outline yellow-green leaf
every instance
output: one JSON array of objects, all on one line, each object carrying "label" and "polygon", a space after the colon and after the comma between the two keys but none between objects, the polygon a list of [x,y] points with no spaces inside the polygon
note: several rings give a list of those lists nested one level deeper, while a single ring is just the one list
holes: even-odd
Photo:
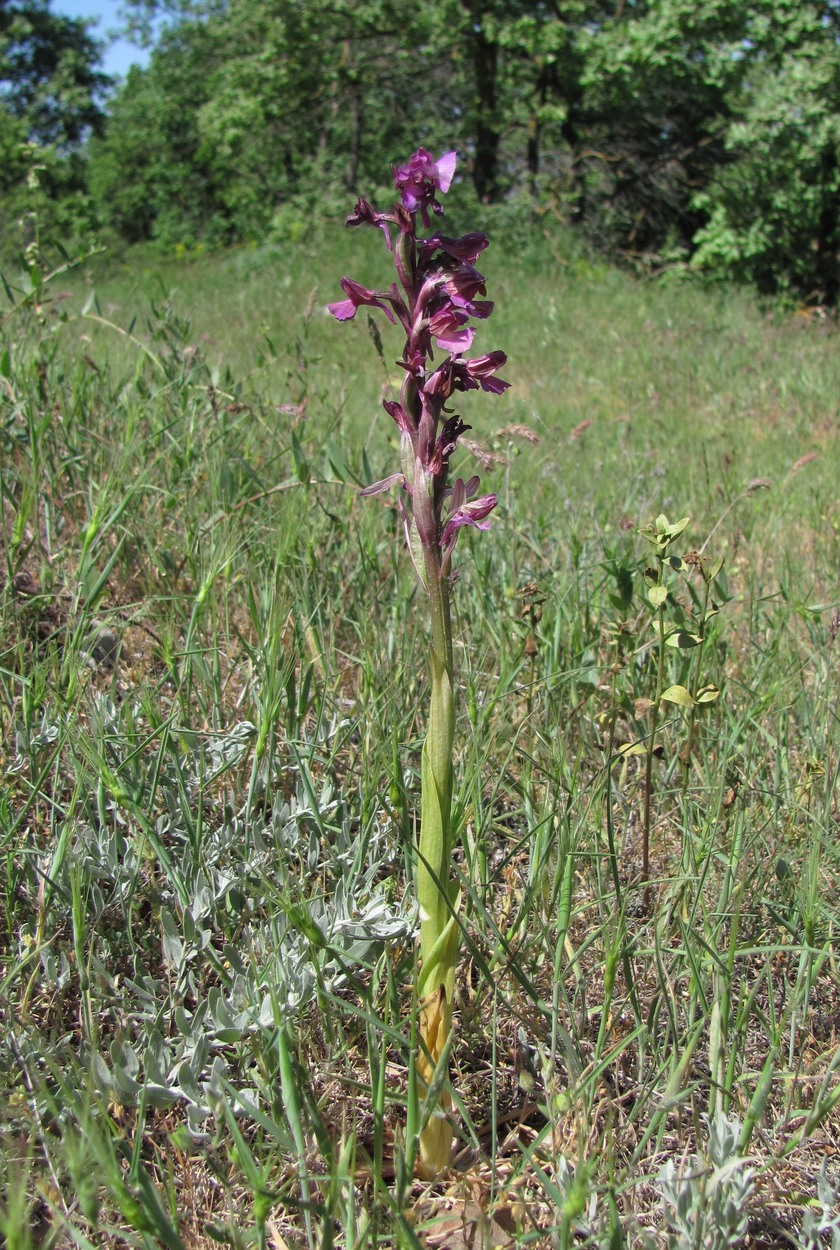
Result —
[{"label": "yellow-green leaf", "polygon": [[618,754],[624,757],[635,755],[646,755],[646,747],[640,742],[625,744],[618,747]]},{"label": "yellow-green leaf", "polygon": [[690,707],[692,704],[692,698],[690,693],[686,687],[678,684],[669,687],[661,696],[662,700],[674,703],[684,707]]},{"label": "yellow-green leaf", "polygon": [[678,629],[669,635],[666,639],[666,645],[683,649],[690,649],[699,645],[702,641],[701,637],[684,630]]}]

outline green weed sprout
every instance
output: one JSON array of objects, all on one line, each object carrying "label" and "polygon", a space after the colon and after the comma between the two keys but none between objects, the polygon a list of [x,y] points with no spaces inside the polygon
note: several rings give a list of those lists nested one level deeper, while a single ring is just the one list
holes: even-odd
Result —
[{"label": "green weed sprout", "polygon": [[361,198],[345,224],[380,227],[391,251],[391,228],[397,233],[393,254],[398,280],[386,290],[368,290],[345,276],[340,282],[347,299],[329,306],[340,322],[353,318],[360,307],[377,308],[406,332],[400,367],[405,372],[399,400],[383,400],[383,406],[400,431],[400,469],[361,492],[371,496],[399,486],[399,505],[409,551],[429,605],[431,624],[431,703],[421,769],[422,798],[417,870],[417,890],[421,927],[418,996],[420,1007],[420,1049],[415,1061],[420,1094],[435,1104],[425,1107],[426,1123],[420,1134],[419,1171],[431,1179],[448,1165],[452,1142],[448,1094],[434,1095],[444,1082],[458,945],[457,886],[451,871],[454,838],[451,816],[455,714],[453,650],[450,614],[450,567],[457,536],[464,525],[487,530],[496,495],[478,496],[479,478],[449,480],[449,461],[460,436],[469,428],[447,405],[456,393],[476,389],[500,395],[509,385],[496,375],[507,359],[502,351],[467,358],[476,331],[468,322],[489,317],[493,303],[476,297],[486,294],[485,279],[473,265],[489,240],[478,231],[455,239],[437,232],[418,238],[418,213],[426,230],[431,230],[430,212],[443,214],[436,193],[449,190],[455,171],[456,152],[445,153],[436,161],[421,147],[405,165],[393,169],[399,199],[391,213],[379,213]]},{"label": "green weed sprout", "polygon": [[[708,624],[719,610],[710,598],[711,589],[723,566],[722,558],[712,564],[695,551],[685,558],[668,551],[689,525],[689,517],[671,524],[663,513],[639,532],[647,539],[657,564],[644,570],[648,600],[654,611],[657,636],[657,677],[655,697],[651,706],[651,726],[645,750],[646,760],[644,796],[642,863],[642,880],[646,887],[650,876],[650,839],[653,780],[652,764],[662,702],[688,710],[688,738],[682,753],[685,789],[688,785],[695,731],[696,710],[701,705],[713,703],[721,692],[713,683],[700,686],[701,669]],[[669,579],[674,574],[688,574],[692,568],[699,570],[705,587],[702,601],[692,592],[699,615],[693,622],[677,607],[676,620],[669,624],[666,620],[665,609],[671,595]],[[665,685],[666,647],[675,649],[682,655],[697,654],[690,688],[682,684]]]}]

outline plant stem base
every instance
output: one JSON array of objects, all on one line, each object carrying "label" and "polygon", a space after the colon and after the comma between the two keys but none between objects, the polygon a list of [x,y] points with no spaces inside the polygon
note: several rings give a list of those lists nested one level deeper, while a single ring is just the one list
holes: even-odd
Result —
[{"label": "plant stem base", "polygon": [[[448,1041],[451,1025],[451,1007],[444,988],[441,984],[437,993],[431,995],[421,1007],[420,1024],[421,1046],[416,1068],[420,1093],[425,1100]],[[449,1166],[453,1139],[453,1130],[447,1114],[451,1106],[451,1097],[448,1090],[444,1087],[428,1122],[420,1134],[417,1170],[421,1178],[432,1181]]]}]

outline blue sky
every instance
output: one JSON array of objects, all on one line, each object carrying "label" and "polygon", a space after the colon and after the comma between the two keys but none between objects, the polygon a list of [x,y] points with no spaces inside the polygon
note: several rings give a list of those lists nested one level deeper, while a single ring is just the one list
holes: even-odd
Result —
[{"label": "blue sky", "polygon": [[78,17],[98,20],[92,32],[96,38],[105,41],[107,45],[103,65],[106,73],[124,76],[132,63],[147,64],[149,52],[139,48],[123,39],[112,39],[108,37],[121,25],[118,13],[119,4],[118,0],[53,0],[52,11],[72,17]]}]

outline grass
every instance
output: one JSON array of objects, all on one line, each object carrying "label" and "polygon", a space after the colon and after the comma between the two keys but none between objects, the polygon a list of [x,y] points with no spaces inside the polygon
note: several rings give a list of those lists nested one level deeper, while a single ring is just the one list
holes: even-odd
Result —
[{"label": "grass", "polygon": [[[452,1070],[461,1153],[445,1185],[420,1185],[408,1174],[405,1093],[414,1022],[410,1000],[416,923],[410,889],[426,690],[425,617],[390,500],[359,500],[358,486],[392,471],[396,440],[378,402],[386,377],[363,322],[340,328],[322,312],[343,272],[376,286],[386,271],[379,238],[327,228],[294,245],[167,261],[150,254],[95,258],[29,296],[12,289],[0,342],[0,411],[3,573],[0,582],[0,777],[2,1230],[8,1247],[179,1246],[818,1246],[835,1244],[840,1131],[838,925],[838,358],[836,326],[760,306],[744,292],[642,282],[585,260],[559,239],[513,237],[500,220],[484,267],[497,309],[478,350],[506,349],[511,390],[493,403],[463,402],[474,442],[458,462],[501,495],[491,532],[459,544],[456,615],[463,934]],[[668,553],[702,552],[710,588],[692,561],[661,573],[669,595],[656,605],[657,555],[640,532],[660,515],[691,519]],[[656,702],[673,685],[709,702]],[[650,881],[641,879],[645,808],[650,837]],[[660,646],[663,633],[703,646]]]}]

